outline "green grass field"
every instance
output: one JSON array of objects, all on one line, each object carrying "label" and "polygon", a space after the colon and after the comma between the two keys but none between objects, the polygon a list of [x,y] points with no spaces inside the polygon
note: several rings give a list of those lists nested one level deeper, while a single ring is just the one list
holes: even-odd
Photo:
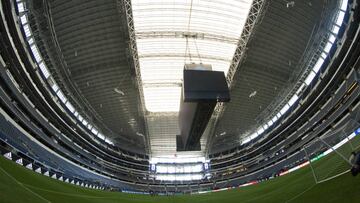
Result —
[{"label": "green grass field", "polygon": [[[305,167],[287,175],[280,177],[251,186],[221,192],[192,195],[162,196],[154,196],[102,191],[92,189],[88,189],[61,182],[42,175],[38,174],[2,157],[0,157],[0,202],[28,203],[55,202],[102,202],[106,203],[115,202],[119,202],[123,203],[130,202],[154,202],[158,203],[181,202],[201,202],[208,203],[215,202],[219,203],[234,202],[317,202],[360,202],[360,175],[354,178],[348,173],[320,184],[315,184],[312,172],[309,166]],[[314,163],[318,164],[316,171],[328,171],[330,163],[339,165],[342,160],[339,158],[324,158]],[[335,152],[328,156],[335,156]]]}]

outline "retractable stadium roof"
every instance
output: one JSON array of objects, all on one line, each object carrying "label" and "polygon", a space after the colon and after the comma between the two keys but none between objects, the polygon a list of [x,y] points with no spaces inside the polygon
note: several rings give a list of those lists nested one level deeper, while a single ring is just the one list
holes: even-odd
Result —
[{"label": "retractable stadium roof", "polygon": [[149,1],[143,0],[107,0],[101,1],[91,0],[65,1],[61,0],[45,1],[31,0],[29,4],[32,28],[41,54],[45,59],[48,70],[64,96],[74,109],[73,113],[79,119],[86,120],[86,124],[99,139],[106,139],[110,143],[134,152],[150,154],[154,156],[172,155],[176,153],[176,135],[179,134],[178,117],[182,72],[185,63],[202,63],[212,65],[213,70],[224,71],[231,90],[231,102],[225,105],[218,105],[214,114],[202,138],[202,151],[193,154],[200,155],[225,150],[241,144],[244,139],[273,117],[305,79],[309,72],[308,63],[309,58],[319,46],[318,40],[328,31],[321,24],[332,17],[332,10],[338,2],[334,0],[287,1],[265,0],[235,0],[231,1],[189,0],[180,1],[176,0]]}]

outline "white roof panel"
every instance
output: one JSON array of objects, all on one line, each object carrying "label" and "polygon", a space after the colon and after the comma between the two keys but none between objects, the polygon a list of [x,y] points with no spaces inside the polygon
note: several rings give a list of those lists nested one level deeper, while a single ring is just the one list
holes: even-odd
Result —
[{"label": "white roof panel", "polygon": [[180,100],[181,88],[176,86],[171,86],[169,87],[148,87],[144,88],[145,105],[147,109],[148,110],[152,112],[166,111],[167,112],[175,112],[179,111],[180,105]]},{"label": "white roof panel", "polygon": [[[230,36],[237,38],[239,37],[239,33],[241,33],[251,5],[252,0],[230,0],[226,1],[216,0],[196,0],[194,1],[188,0],[132,0],[132,5],[134,21],[134,27],[137,32],[158,31],[186,31],[188,27],[191,31],[195,32],[214,33],[214,34]],[[189,26],[190,9],[192,10],[191,15],[190,24]]]},{"label": "white roof panel", "polygon": [[227,1],[213,0],[132,0],[132,7],[136,40],[146,109],[151,112],[159,112],[178,111],[179,107],[182,76],[182,72],[183,68],[186,63],[199,63],[210,64],[215,71],[223,71],[226,75],[231,63],[238,41],[239,40],[253,0],[231,0]]}]

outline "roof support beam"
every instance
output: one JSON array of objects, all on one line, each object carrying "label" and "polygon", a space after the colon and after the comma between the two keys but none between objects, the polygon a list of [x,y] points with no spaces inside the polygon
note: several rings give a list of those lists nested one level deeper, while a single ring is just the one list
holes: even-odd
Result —
[{"label": "roof support beam", "polygon": [[224,43],[235,44],[239,41],[237,40],[239,39],[230,37],[219,35],[208,33],[191,32],[177,31],[158,31],[154,32],[136,32],[136,35],[138,39],[157,38],[191,38],[203,40],[216,41],[222,42]]},{"label": "roof support beam", "polygon": [[[239,65],[243,59],[246,51],[246,46],[249,40],[255,26],[264,10],[266,0],[254,0],[251,6],[251,8],[248,16],[243,30],[239,41],[238,42],[236,50],[229,69],[227,75],[226,79],[230,90],[231,90],[233,83],[233,79],[237,70]],[[212,145],[213,135],[219,119],[224,111],[225,108],[224,103],[218,103],[215,107],[212,117],[214,120],[214,125],[210,126],[211,129],[206,141],[206,154],[207,156]]]},{"label": "roof support beam", "polygon": [[[169,53],[167,54],[147,54],[139,55],[138,58],[153,58],[163,57],[170,58],[168,57],[179,58],[183,58],[187,57],[187,54],[181,54],[175,53],[173,54]],[[208,59],[222,61],[230,62],[229,60],[225,58],[212,56],[206,55],[201,55],[201,59]],[[193,58],[198,58],[198,56],[194,55],[190,56]]]},{"label": "roof support beam", "polygon": [[117,3],[119,8],[122,8],[121,11],[125,12],[126,18],[127,26],[129,37],[129,50],[131,54],[133,63],[135,69],[136,79],[141,104],[141,108],[144,116],[145,128],[145,133],[144,140],[146,144],[146,150],[145,150],[149,155],[151,151],[150,146],[150,141],[148,131],[148,125],[146,117],[146,112],[143,89],[139,62],[137,47],[136,40],[134,24],[132,10],[131,0],[118,0]]}]

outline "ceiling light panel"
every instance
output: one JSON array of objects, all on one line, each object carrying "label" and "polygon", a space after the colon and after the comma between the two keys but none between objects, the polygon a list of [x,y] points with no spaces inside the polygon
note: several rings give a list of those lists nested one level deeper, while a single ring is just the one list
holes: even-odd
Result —
[{"label": "ceiling light panel", "polygon": [[217,0],[213,1],[201,0],[132,0],[132,9],[140,70],[143,86],[146,109],[151,112],[156,112],[179,111],[179,106],[183,66],[187,63],[202,63],[212,65],[212,69],[216,71],[223,71],[226,75],[231,63],[238,41],[239,40],[253,0],[235,0],[225,1]]},{"label": "ceiling light panel", "polygon": [[152,112],[159,112],[163,111],[168,112],[174,112],[179,111],[180,103],[180,101],[181,87],[174,86],[170,86],[168,87],[145,87],[144,90],[145,104],[148,110]]}]

